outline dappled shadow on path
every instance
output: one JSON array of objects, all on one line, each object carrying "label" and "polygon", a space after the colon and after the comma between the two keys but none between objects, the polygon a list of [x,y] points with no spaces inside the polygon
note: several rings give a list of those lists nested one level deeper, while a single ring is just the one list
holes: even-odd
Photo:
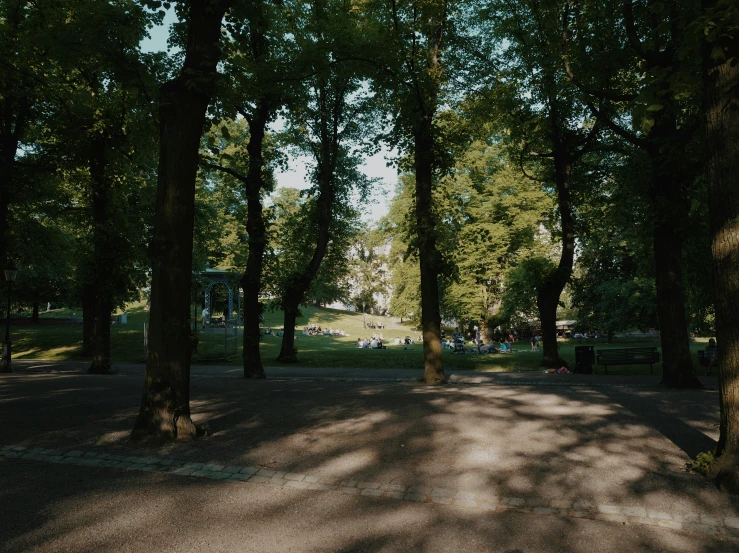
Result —
[{"label": "dappled shadow on path", "polygon": [[[234,484],[161,475],[59,466],[35,475],[32,464],[13,460],[15,477],[0,488],[0,507],[5,529],[2,550],[9,553],[23,552],[72,551],[79,553],[174,551],[181,553],[206,551],[229,552],[298,551],[302,553],[337,552],[345,553],[376,552],[526,552],[566,551],[574,553],[640,551],[712,553],[735,551],[736,544],[701,536],[593,521],[511,514],[492,514],[433,505],[241,484]],[[32,483],[39,492],[29,496],[28,485]],[[0,463],[6,470],[11,463]]]},{"label": "dappled shadow on path", "polygon": [[[717,395],[712,392],[665,393],[655,389],[636,391],[625,389],[507,386],[453,386],[429,388],[413,384],[379,384],[312,382],[197,381],[192,388],[194,420],[207,426],[211,435],[190,445],[179,443],[135,449],[126,437],[136,411],[140,390],[140,379],[36,376],[0,380],[0,416],[17,430],[0,429],[0,442],[83,447],[104,446],[106,451],[136,451],[155,456],[263,467],[336,479],[453,489],[506,497],[607,501],[674,513],[725,512],[739,507],[699,477],[683,470],[690,453],[715,439],[711,425],[717,418]],[[92,528],[108,524],[96,508],[108,513],[128,532],[159,533],[153,518],[137,514],[136,501],[151,505],[146,512],[169,513],[165,530],[185,508],[208,521],[207,527],[183,527],[185,543],[219,535],[237,537],[257,523],[259,532],[283,532],[295,551],[510,551],[524,544],[523,552],[552,544],[569,551],[590,551],[581,539],[596,522],[546,517],[522,517],[534,533],[519,538],[507,521],[520,520],[522,515],[489,514],[387,500],[184,479],[163,475],[133,475],[93,469],[114,488],[97,494],[98,480],[74,487],[68,496],[39,498],[37,532],[23,525],[12,537],[44,543],[84,533],[86,515]],[[620,550],[615,536],[612,551],[662,549],[714,551],[712,541],[666,532],[663,543],[647,530],[629,527],[628,547]],[[292,530],[280,528],[287,511],[300,519]],[[0,491],[0,504],[8,505],[21,490]],[[84,469],[54,466],[72,479]],[[99,531],[104,549],[115,541]],[[274,547],[291,545],[275,537]]]}]

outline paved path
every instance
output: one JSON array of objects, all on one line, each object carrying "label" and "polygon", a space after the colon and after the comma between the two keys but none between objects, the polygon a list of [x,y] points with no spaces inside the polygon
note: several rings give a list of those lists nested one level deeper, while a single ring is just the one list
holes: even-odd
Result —
[{"label": "paved path", "polygon": [[[661,377],[657,375],[615,375],[547,374],[539,372],[489,372],[462,370],[446,371],[448,380],[452,383],[520,385],[611,386],[656,387],[659,383]],[[268,378],[288,380],[316,380],[378,382],[414,382],[423,377],[423,370],[386,368],[376,369],[330,368],[302,367],[298,365],[265,366]],[[90,362],[66,361],[13,360],[15,371],[25,373],[33,372],[52,373],[86,374]],[[191,374],[194,378],[242,378],[243,370],[240,366],[220,365],[192,365]],[[121,375],[144,375],[146,365],[131,363],[115,363],[114,370]],[[717,376],[699,376],[707,389],[717,388]]]},{"label": "paved path", "polygon": [[192,416],[209,434],[194,443],[141,447],[126,440],[139,400],[142,366],[121,366],[119,376],[83,376],[84,364],[26,363],[17,365],[18,373],[0,377],[0,528],[0,551],[519,551],[736,551],[739,545],[739,502],[714,490],[704,479],[683,469],[692,456],[711,447],[718,418],[716,391],[664,392],[656,386],[656,378],[521,374],[496,375],[458,374],[451,385],[436,389],[410,382],[336,381],[342,379],[368,379],[381,372],[390,380],[416,378],[417,371],[351,371],[338,373],[290,368],[279,375],[285,380],[245,381],[234,367],[193,367]]}]

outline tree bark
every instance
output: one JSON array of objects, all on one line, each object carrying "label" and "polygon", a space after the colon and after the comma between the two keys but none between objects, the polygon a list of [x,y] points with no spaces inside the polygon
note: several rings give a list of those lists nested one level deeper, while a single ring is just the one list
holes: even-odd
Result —
[{"label": "tree bark", "polygon": [[111,324],[112,302],[107,299],[104,294],[98,294],[96,298],[95,313],[93,360],[87,372],[90,374],[112,374],[111,357]]},{"label": "tree bark", "polygon": [[294,276],[288,287],[283,301],[284,315],[283,334],[280,353],[276,360],[283,363],[297,362],[297,354],[295,350],[295,328],[299,307],[313,279],[317,273],[328,248],[330,237],[330,227],[332,219],[332,210],[334,198],[333,183],[333,170],[319,176],[322,182],[318,187],[321,191],[317,202],[318,216],[318,238],[311,261],[302,272]]},{"label": "tree bark", "polygon": [[424,381],[428,384],[441,384],[447,382],[443,367],[441,339],[438,278],[439,268],[439,256],[436,245],[435,222],[432,203],[433,195],[433,133],[431,116],[421,116],[416,128],[414,139],[416,190],[415,201],[417,233],[418,238],[421,292],[421,322],[423,341],[424,365]]},{"label": "tree bark", "polygon": [[39,323],[39,302],[36,298],[33,302],[32,307],[32,311],[31,322],[34,323]]},{"label": "tree bark", "polygon": [[[333,95],[334,104],[329,106],[328,83],[322,81],[319,86],[320,122],[320,153],[317,157],[318,171],[318,185],[319,195],[316,202],[318,230],[317,242],[311,260],[304,270],[292,276],[283,299],[284,317],[283,334],[280,352],[276,360],[285,363],[297,362],[297,354],[295,348],[295,328],[299,306],[304,300],[305,295],[319,269],[328,248],[335,196],[334,181],[339,144],[338,127],[342,114],[345,91],[336,90]],[[332,120],[328,120],[330,112]]]},{"label": "tree bark", "polygon": [[95,319],[93,345],[93,360],[87,372],[91,374],[108,374],[112,373],[110,354],[110,332],[112,305],[110,280],[113,272],[113,247],[110,240],[110,188],[106,175],[106,138],[103,133],[99,135],[91,129],[92,135],[90,153],[90,183],[92,190],[93,236],[93,264],[95,299]]},{"label": "tree bark", "polygon": [[555,99],[551,99],[550,104],[554,158],[555,182],[557,189],[562,239],[562,248],[558,268],[547,276],[537,295],[537,304],[540,316],[543,355],[541,365],[548,368],[559,368],[565,362],[559,357],[556,327],[557,310],[561,294],[572,274],[574,259],[574,224],[570,194],[572,167],[565,140],[561,135],[559,118]]},{"label": "tree bark", "polygon": [[249,237],[249,250],[246,271],[242,278],[245,297],[244,347],[243,356],[245,378],[266,378],[260,352],[260,317],[262,310],[259,298],[261,287],[263,263],[266,244],[266,229],[263,217],[263,207],[261,201],[261,193],[264,187],[263,172],[263,144],[265,129],[271,113],[270,102],[263,97],[258,104],[255,116],[249,119],[250,137],[247,149],[249,156],[249,167],[245,182],[247,201],[247,230]]},{"label": "tree bark", "polygon": [[93,354],[95,330],[95,309],[96,301],[94,283],[87,283],[82,286],[81,300],[82,308],[82,356],[90,356]]},{"label": "tree bark", "polygon": [[191,439],[196,437],[196,429],[191,419],[189,400],[191,345],[189,322],[189,301],[191,288],[195,185],[198,163],[198,151],[204,125],[206,110],[213,92],[220,55],[219,43],[223,18],[229,6],[229,0],[190,0],[188,19],[188,37],[183,67],[178,77],[162,85],[160,97],[160,145],[158,182],[153,241],[151,245],[152,275],[150,322],[146,372],[140,411],[132,432],[133,437],[155,437],[159,439]]},{"label": "tree bark", "polygon": [[681,188],[683,178],[680,173],[679,153],[671,146],[671,138],[677,134],[676,120],[669,107],[655,115],[655,124],[648,138],[651,146],[647,149],[652,165],[652,182],[650,192],[654,222],[654,250],[657,304],[657,312],[660,328],[663,374],[661,384],[669,388],[694,388],[699,389],[703,387],[695,374],[690,353],[688,326],[685,310],[685,299],[682,269],[683,241],[679,230],[682,218],[687,212],[687,203]]},{"label": "tree bark", "polygon": [[[709,191],[709,212],[712,241],[713,277],[717,339],[719,350],[720,435],[715,454],[718,458],[713,469],[714,480],[719,489],[739,495],[739,188],[736,183],[739,172],[739,67],[739,40],[731,33],[717,33],[719,37],[716,43],[706,43],[705,48],[705,66],[704,82],[706,105],[706,138],[709,154],[707,168]],[[724,2],[713,18],[724,25],[728,24],[730,2]],[[709,54],[714,47],[720,47],[726,57],[721,60],[713,60]],[[709,0],[704,3],[704,10],[716,8],[716,1]]]},{"label": "tree bark", "polygon": [[[14,252],[9,247],[11,242],[9,237],[11,195],[14,189],[13,184],[15,176],[16,160],[19,145],[25,133],[31,105],[29,97],[18,93],[24,86],[17,80],[17,74],[11,70],[6,72],[5,89],[0,91],[0,102],[2,102],[2,118],[0,122],[0,261],[4,267],[9,265]],[[6,42],[10,50],[2,53],[8,63],[18,58],[17,49],[19,29],[23,7],[22,2],[16,1],[13,6],[8,6],[8,18],[6,22]]]}]

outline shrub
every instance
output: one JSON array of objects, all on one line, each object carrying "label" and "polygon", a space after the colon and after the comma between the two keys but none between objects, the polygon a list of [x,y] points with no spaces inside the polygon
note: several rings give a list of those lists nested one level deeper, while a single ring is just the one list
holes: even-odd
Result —
[{"label": "shrub", "polygon": [[710,451],[708,452],[704,452],[697,455],[694,461],[690,464],[690,468],[694,471],[704,476],[707,476],[715,460],[714,453]]}]

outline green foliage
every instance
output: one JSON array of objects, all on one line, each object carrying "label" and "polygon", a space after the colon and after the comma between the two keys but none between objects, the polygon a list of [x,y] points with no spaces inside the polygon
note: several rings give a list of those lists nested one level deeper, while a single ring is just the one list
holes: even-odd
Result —
[{"label": "green foliage", "polygon": [[[218,125],[212,125],[210,131],[204,135],[201,141],[201,169],[196,189],[195,232],[193,266],[202,270],[207,262],[212,267],[243,272],[248,254],[248,237],[245,227],[247,208],[245,181],[250,161],[247,145],[249,140],[249,129],[246,121],[241,118],[234,120],[226,118],[220,120]],[[281,157],[272,138],[269,134],[264,141],[263,154],[264,164],[262,169],[264,186],[261,192],[264,197],[275,187],[274,169],[280,162]]]},{"label": "green foliage", "polygon": [[579,212],[580,248],[575,275],[569,289],[577,312],[578,325],[583,329],[598,330],[606,334],[638,328],[644,330],[657,327],[656,301],[649,201],[643,191],[644,170],[643,158],[635,154],[621,162],[609,157],[605,159],[611,167],[581,192],[583,196]]},{"label": "green foliage", "polygon": [[[265,269],[264,288],[265,292],[278,300],[271,305],[278,308],[291,281],[310,261],[313,255],[317,235],[316,202],[315,198],[305,196],[297,189],[284,187],[278,189],[272,199],[272,204],[265,215],[270,219],[269,234],[269,246],[265,261]],[[322,266],[307,295],[307,301],[326,303],[348,299],[349,251],[359,231],[359,214],[351,208],[338,206],[341,208],[336,215],[331,227],[332,239],[330,243]]]},{"label": "green foliage", "polygon": [[556,270],[556,266],[549,258],[539,257],[533,257],[523,261],[515,268],[509,271],[504,285],[505,289],[501,310],[502,320],[507,320],[516,325],[525,325],[530,321],[538,319],[537,296],[540,287],[550,274]]},{"label": "green foliage", "polygon": [[450,236],[442,242],[449,250],[454,269],[453,276],[445,289],[443,313],[447,316],[475,321],[483,321],[499,307],[503,294],[507,273],[530,257],[545,254],[545,246],[538,238],[540,224],[551,209],[551,198],[538,184],[525,178],[511,166],[501,148],[478,140],[462,153],[449,176],[442,179],[437,196],[437,206],[443,229]]},{"label": "green foliage", "polygon": [[698,454],[695,459],[689,465],[692,470],[700,474],[704,477],[708,475],[713,465],[716,460],[712,451],[704,452]]}]

